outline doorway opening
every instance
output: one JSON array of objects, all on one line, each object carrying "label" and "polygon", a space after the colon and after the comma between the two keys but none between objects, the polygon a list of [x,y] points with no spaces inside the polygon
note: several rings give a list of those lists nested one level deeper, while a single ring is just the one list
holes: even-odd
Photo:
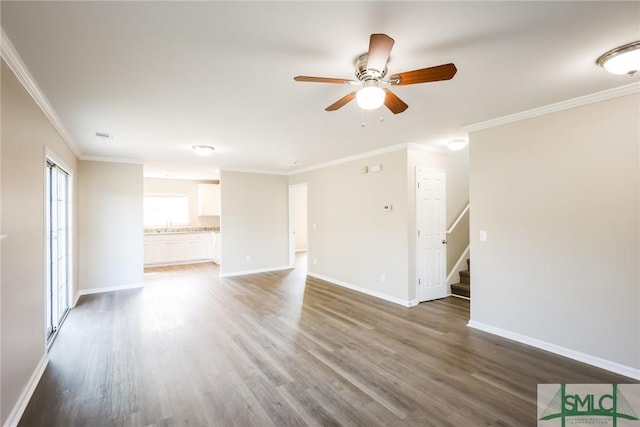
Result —
[{"label": "doorway opening", "polygon": [[70,180],[69,173],[50,159],[47,159],[45,171],[46,179],[46,284],[46,316],[45,320],[46,340],[47,346],[51,343],[64,319],[70,307],[70,221]]},{"label": "doorway opening", "polygon": [[308,208],[307,191],[307,183],[289,185],[289,267],[303,270],[306,275],[306,256],[308,248],[308,236],[307,213]]}]

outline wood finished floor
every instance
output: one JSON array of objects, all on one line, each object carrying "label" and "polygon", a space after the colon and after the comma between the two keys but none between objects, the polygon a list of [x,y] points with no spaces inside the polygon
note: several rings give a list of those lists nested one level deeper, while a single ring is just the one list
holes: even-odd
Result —
[{"label": "wood finished floor", "polygon": [[50,361],[19,426],[457,426],[536,426],[536,384],[541,383],[630,383],[630,379],[468,328],[469,301],[451,298],[430,302],[409,309],[310,278],[305,282],[304,269],[220,279],[215,263],[146,269],[144,289],[84,296],[70,313],[50,353]]}]

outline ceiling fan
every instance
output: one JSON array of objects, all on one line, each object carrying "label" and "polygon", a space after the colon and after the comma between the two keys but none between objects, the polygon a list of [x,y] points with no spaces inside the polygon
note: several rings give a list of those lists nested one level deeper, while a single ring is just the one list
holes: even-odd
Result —
[{"label": "ceiling fan", "polygon": [[394,39],[385,34],[371,34],[368,52],[361,55],[355,60],[355,74],[358,80],[335,78],[300,76],[294,77],[294,81],[358,85],[362,87],[358,90],[354,90],[326,108],[325,111],[335,111],[347,104],[355,98],[359,106],[364,109],[376,109],[384,104],[387,108],[395,114],[401,113],[407,109],[408,105],[390,90],[386,86],[417,84],[451,79],[456,73],[457,69],[453,63],[445,64],[391,75],[388,79],[384,79],[387,73],[387,64],[391,50],[394,44]]}]

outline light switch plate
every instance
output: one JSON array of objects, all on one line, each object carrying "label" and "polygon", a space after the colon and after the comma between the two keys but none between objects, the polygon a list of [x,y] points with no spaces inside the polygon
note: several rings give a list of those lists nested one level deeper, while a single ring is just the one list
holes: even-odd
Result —
[{"label": "light switch plate", "polygon": [[479,233],[479,240],[482,242],[486,242],[487,240],[487,232],[485,230],[481,230]]}]

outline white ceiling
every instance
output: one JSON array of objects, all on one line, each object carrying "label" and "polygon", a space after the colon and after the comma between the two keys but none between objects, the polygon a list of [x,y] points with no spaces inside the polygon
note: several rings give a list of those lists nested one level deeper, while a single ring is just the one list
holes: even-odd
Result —
[{"label": "white ceiling", "polygon": [[[285,172],[400,143],[438,144],[464,135],[464,126],[639,81],[639,77],[609,75],[594,62],[605,51],[640,38],[640,2],[140,2],[0,2],[2,28],[83,155],[143,160],[147,176],[216,178],[219,168]],[[392,88],[410,109],[394,117],[386,108],[365,113],[353,102],[333,113],[323,109],[352,90],[349,86],[293,82],[294,75],[353,78],[353,59],[367,50],[370,33],[388,33],[396,41],[388,67],[390,74],[452,62],[459,68],[453,80]],[[218,149],[211,158],[197,158],[189,148],[195,144],[213,145]],[[95,135],[96,131],[113,133],[113,140],[101,141]]]}]

